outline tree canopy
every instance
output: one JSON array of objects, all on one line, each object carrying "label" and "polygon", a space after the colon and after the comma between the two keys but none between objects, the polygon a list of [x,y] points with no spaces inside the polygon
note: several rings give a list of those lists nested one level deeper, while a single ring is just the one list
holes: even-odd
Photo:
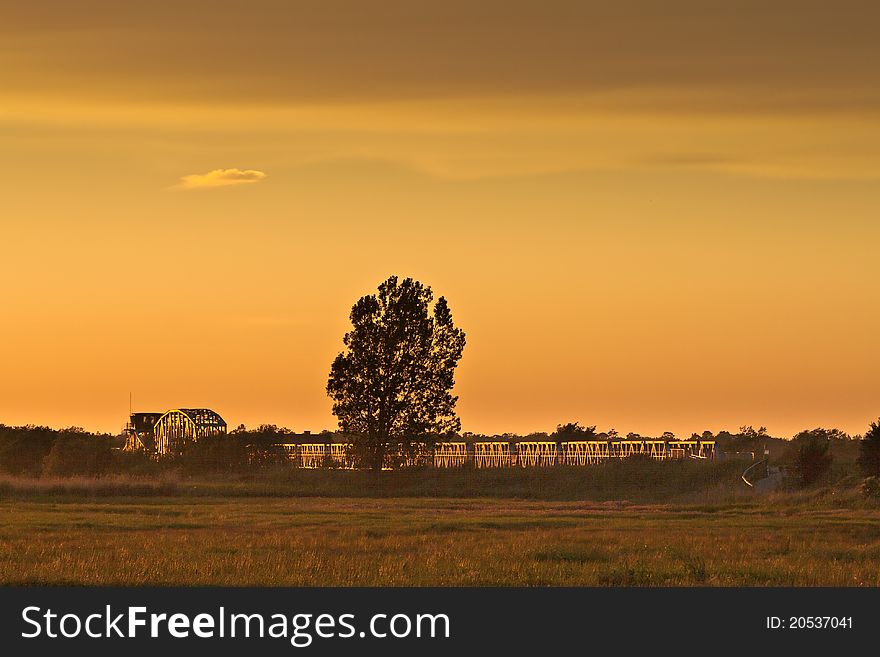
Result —
[{"label": "tree canopy", "polygon": [[562,424],[557,425],[556,430],[552,436],[558,440],[592,440],[596,438],[596,426],[581,426],[578,421]]},{"label": "tree canopy", "polygon": [[396,467],[429,449],[436,438],[460,431],[460,421],[455,412],[457,397],[452,394],[455,370],[465,345],[465,333],[453,324],[452,315],[444,297],[438,298],[432,309],[433,294],[431,288],[408,277],[400,282],[396,276],[391,276],[379,286],[377,293],[361,297],[352,308],[350,316],[352,329],[344,335],[345,350],[332,363],[327,388],[341,431],[349,436],[352,454],[358,463],[379,471],[386,463]]}]

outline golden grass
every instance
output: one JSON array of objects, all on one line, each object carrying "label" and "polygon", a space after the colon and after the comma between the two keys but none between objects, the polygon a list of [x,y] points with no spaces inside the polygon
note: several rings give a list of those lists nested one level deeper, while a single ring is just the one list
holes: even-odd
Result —
[{"label": "golden grass", "polygon": [[93,498],[169,496],[246,497],[418,498],[507,498],[564,501],[588,500],[597,501],[626,499],[641,502],[665,502],[684,497],[709,501],[714,490],[748,492],[740,480],[742,462],[728,461],[713,463],[689,461],[660,462],[638,459],[629,459],[586,467],[471,469],[408,469],[382,473],[378,479],[370,471],[312,470],[287,467],[212,475],[202,473],[187,475],[176,469],[161,470],[150,475],[118,474],[95,477],[52,477],[26,478],[0,475],[0,498],[42,498],[56,496]]},{"label": "golden grass", "polygon": [[356,586],[497,585],[691,586],[696,585],[879,586],[880,578],[880,515],[875,509],[819,507],[813,498],[698,506],[476,499],[264,498],[179,497],[92,499],[11,499],[0,502],[0,582],[7,584]]}]

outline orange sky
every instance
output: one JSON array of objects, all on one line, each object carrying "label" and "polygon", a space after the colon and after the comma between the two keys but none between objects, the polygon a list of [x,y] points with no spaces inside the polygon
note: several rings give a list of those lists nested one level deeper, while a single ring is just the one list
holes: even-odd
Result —
[{"label": "orange sky", "polygon": [[543,431],[569,420],[651,435],[764,425],[778,436],[821,424],[860,434],[880,413],[880,258],[880,74],[879,11],[872,2],[537,2],[281,1],[120,3],[107,0],[0,5],[0,374],[0,422],[72,425],[116,432],[126,419],[130,391],[137,411],[208,405],[233,425],[269,422],[312,431],[335,426],[323,388],[354,301],[392,273],[419,278],[445,296],[469,339],[456,386],[464,430],[489,433]]}]

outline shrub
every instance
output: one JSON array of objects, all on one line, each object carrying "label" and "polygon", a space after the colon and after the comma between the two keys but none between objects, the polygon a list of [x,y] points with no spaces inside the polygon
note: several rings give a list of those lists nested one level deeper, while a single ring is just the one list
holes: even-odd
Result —
[{"label": "shrub", "polygon": [[880,498],[880,477],[874,476],[870,476],[865,479],[862,485],[862,493],[866,498],[875,499]]},{"label": "shrub", "polygon": [[857,461],[861,470],[866,477],[875,477],[880,476],[880,420],[876,422],[871,423],[870,428],[860,442],[860,453]]},{"label": "shrub", "polygon": [[214,473],[227,473],[240,472],[248,468],[249,462],[249,449],[242,439],[233,435],[221,435],[200,438],[198,441],[188,442],[180,455],[174,458],[174,462],[180,466],[184,472],[193,474]]},{"label": "shrub", "polygon": [[141,451],[131,451],[113,450],[112,455],[110,468],[113,473],[140,476],[148,476],[157,475],[169,469],[162,463],[145,452]]},{"label": "shrub", "polygon": [[62,433],[55,441],[43,463],[43,474],[53,476],[70,476],[79,475],[96,476],[104,474],[108,471],[112,461],[112,449],[110,439],[105,437],[73,433]]},{"label": "shrub", "polygon": [[0,472],[15,475],[38,476],[41,472],[43,462],[51,449],[58,433],[46,427],[27,426],[23,427],[11,427],[0,424]]},{"label": "shrub", "polygon": [[801,486],[806,487],[827,478],[830,474],[833,458],[830,452],[830,440],[820,433],[805,431],[795,437],[794,441],[796,450],[793,469]]}]

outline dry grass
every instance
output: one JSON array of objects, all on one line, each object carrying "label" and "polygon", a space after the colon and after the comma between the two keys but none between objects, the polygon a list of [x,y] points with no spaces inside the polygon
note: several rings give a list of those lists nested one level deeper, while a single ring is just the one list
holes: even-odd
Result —
[{"label": "dry grass", "polygon": [[178,478],[173,476],[165,476],[154,478],[140,478],[127,475],[113,475],[101,477],[18,477],[0,474],[0,498],[16,498],[21,499],[55,497],[67,498],[72,497],[143,497],[172,496],[182,494]]},{"label": "dry grass", "polygon": [[640,502],[662,502],[685,498],[709,501],[720,491],[745,489],[738,480],[743,464],[729,461],[714,463],[687,461],[664,463],[631,459],[589,467],[519,468],[477,470],[466,468],[449,470],[415,469],[381,473],[378,481],[372,473],[359,471],[306,470],[287,467],[219,475],[186,476],[175,470],[160,471],[149,476],[123,474],[94,478],[23,478],[0,476],[0,498],[26,499],[58,496],[83,498],[174,496],[299,497],[372,498],[428,497],[473,498],[509,498],[556,501],[579,500],[601,501],[625,499]]},{"label": "dry grass", "polygon": [[691,586],[695,585],[880,586],[880,513],[870,508],[832,508],[813,496],[697,506],[475,499],[374,499],[167,497],[88,500],[59,496],[54,499],[10,499],[0,502],[0,582],[7,584],[248,585],[504,585]]}]

